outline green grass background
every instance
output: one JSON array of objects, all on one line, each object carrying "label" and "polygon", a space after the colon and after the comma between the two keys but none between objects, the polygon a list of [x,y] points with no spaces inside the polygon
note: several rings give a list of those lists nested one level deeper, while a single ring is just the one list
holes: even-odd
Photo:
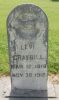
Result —
[{"label": "green grass background", "polygon": [[59,2],[54,1],[50,0],[0,0],[0,75],[3,74],[9,74],[10,72],[8,54],[8,45],[7,36],[6,21],[8,15],[12,9],[18,5],[25,3],[33,3],[37,5],[43,9],[47,15],[48,16],[49,26],[48,41],[48,71],[52,73],[59,73]]}]

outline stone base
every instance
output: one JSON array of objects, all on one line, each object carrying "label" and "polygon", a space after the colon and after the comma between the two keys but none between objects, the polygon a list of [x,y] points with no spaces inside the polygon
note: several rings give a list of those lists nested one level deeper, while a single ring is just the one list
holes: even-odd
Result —
[{"label": "stone base", "polygon": [[9,87],[9,90],[7,90],[5,96],[8,97],[8,96],[11,97],[16,97],[16,98],[20,97],[23,98],[21,97],[25,98],[29,97],[29,98],[33,97],[32,98],[38,97],[36,98],[40,97],[44,97],[42,98],[46,97],[44,98],[49,97],[50,99],[50,97],[54,98],[52,97],[56,97],[55,90],[53,84],[49,83],[48,84],[47,90],[24,90],[14,89],[14,90],[10,92],[11,89]]},{"label": "stone base", "polygon": [[48,97],[48,95],[47,90],[25,90],[15,89],[12,91],[11,92],[10,96],[13,97],[21,97],[25,98],[29,97],[29,98],[42,97]]}]

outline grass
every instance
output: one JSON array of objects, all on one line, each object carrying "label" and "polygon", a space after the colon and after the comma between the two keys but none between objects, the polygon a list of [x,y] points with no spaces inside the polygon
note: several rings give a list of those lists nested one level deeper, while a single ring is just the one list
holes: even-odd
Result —
[{"label": "grass", "polygon": [[59,2],[54,2],[51,0],[0,0],[0,75],[3,74],[9,74],[10,72],[8,54],[8,46],[7,37],[6,22],[7,17],[9,13],[15,6],[25,3],[33,3],[37,5],[43,9],[47,15],[48,16],[49,24],[49,28],[48,43],[48,69],[49,73],[59,73]]}]

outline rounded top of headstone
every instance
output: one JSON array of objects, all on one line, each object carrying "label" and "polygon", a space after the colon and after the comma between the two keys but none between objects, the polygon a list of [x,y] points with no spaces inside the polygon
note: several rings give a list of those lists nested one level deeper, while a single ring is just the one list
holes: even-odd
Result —
[{"label": "rounded top of headstone", "polygon": [[9,15],[7,21],[8,32],[10,33],[12,31],[21,38],[24,39],[31,39],[35,38],[39,33],[39,37],[42,32],[45,27],[45,32],[47,28],[46,29],[47,25],[47,16],[46,15],[40,7],[39,9],[39,7],[32,4],[23,4],[19,6],[18,6],[15,8],[14,9]]}]

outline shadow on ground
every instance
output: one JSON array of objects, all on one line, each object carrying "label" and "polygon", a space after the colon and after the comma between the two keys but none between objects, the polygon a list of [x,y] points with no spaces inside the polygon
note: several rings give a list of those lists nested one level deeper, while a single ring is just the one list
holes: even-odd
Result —
[{"label": "shadow on ground", "polygon": [[[48,100],[48,95],[47,91],[42,91],[38,92],[35,92],[39,94],[39,95],[34,96],[36,95],[32,96],[32,92],[30,96],[23,95],[19,97],[20,96],[14,96],[16,95],[12,96],[12,92],[11,91],[9,100]],[[42,94],[40,93],[41,92],[44,92]]]},{"label": "shadow on ground", "polygon": [[48,100],[48,98],[11,98],[8,100]]}]

